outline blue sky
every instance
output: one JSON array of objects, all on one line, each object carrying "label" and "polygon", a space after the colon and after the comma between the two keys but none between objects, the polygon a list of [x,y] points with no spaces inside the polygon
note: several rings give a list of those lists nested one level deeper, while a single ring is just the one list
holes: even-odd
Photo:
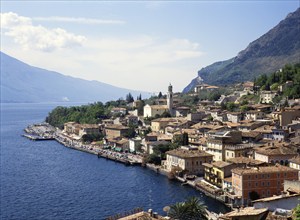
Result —
[{"label": "blue sky", "polygon": [[149,1],[115,1],[111,2],[95,1],[1,1],[1,51],[32,65],[80,78],[100,81],[121,87],[154,92],[165,92],[170,81],[176,91],[181,91],[197,74],[198,70],[217,61],[225,60],[234,57],[252,41],[258,38],[276,25],[290,13],[296,10],[299,6],[299,0],[295,1]]}]

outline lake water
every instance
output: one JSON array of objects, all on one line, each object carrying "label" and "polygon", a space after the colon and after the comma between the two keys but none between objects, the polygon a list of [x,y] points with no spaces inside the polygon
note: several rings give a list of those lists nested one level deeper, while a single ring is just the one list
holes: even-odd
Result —
[{"label": "lake water", "polygon": [[2,220],[14,219],[29,220],[36,219],[76,219],[80,220],[91,219],[104,219],[109,216],[131,210],[137,207],[141,207],[145,210],[151,208],[155,211],[165,215],[162,210],[165,206],[179,202],[190,196],[198,196],[205,203],[209,210],[219,213],[228,210],[224,205],[187,186],[181,186],[179,182],[172,181],[154,172],[141,167],[132,167],[111,161],[86,153],[67,148],[54,141],[47,141],[35,142],[22,137],[23,130],[27,125],[43,121],[47,115],[58,104],[1,104],[1,147],[0,151],[1,163],[1,206],[0,215]]}]

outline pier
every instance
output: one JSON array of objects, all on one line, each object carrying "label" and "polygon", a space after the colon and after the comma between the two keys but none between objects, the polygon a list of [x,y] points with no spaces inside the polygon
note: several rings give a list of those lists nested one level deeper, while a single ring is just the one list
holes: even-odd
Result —
[{"label": "pier", "polygon": [[22,136],[34,141],[42,141],[51,140],[55,140],[55,138],[53,137],[45,137],[33,135],[27,134],[23,134]]}]

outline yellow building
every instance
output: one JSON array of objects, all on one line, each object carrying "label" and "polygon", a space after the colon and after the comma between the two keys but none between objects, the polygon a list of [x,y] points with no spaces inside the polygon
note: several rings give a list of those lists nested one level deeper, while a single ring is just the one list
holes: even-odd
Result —
[{"label": "yellow building", "polygon": [[203,164],[205,168],[204,171],[204,179],[209,182],[218,187],[223,188],[224,177],[225,178],[231,176],[231,169],[235,168],[236,166],[237,165],[233,164],[227,162],[221,161],[217,161],[210,164],[209,163],[205,163]]},{"label": "yellow building", "polygon": [[168,124],[172,122],[174,122],[178,121],[174,118],[157,118],[159,119],[155,119],[151,121],[151,130],[154,132],[159,132],[160,130],[164,130],[167,126]]}]

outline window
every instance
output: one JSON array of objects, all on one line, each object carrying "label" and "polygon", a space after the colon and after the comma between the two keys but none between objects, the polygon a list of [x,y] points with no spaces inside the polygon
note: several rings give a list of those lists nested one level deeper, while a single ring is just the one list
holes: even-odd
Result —
[{"label": "window", "polygon": [[258,177],[258,175],[255,175],[256,180]]},{"label": "window", "polygon": [[257,181],[255,184],[256,188],[258,185]]},{"label": "window", "polygon": [[264,186],[264,182],[260,183],[263,185],[261,186]]}]

